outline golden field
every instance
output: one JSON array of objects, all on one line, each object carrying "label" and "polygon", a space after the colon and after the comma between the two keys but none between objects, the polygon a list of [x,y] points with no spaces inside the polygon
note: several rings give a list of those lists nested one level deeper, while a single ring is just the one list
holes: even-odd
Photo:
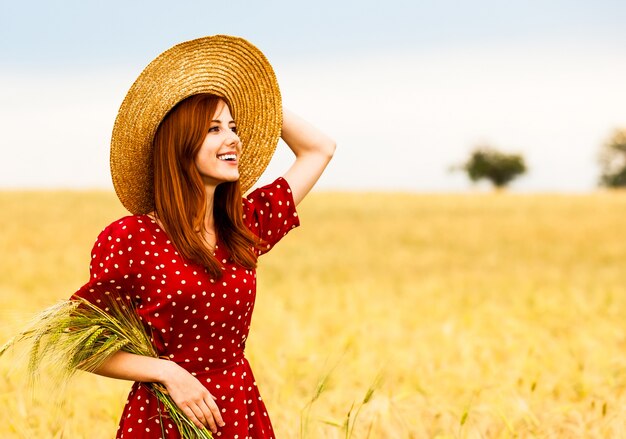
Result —
[{"label": "golden field", "polygon": [[[626,192],[602,192],[586,195],[474,194],[444,195],[315,193],[300,206],[302,225],[260,261],[258,299],[247,352],[279,438],[301,438],[302,410],[313,397],[320,379],[329,374],[324,390],[310,410],[306,438],[344,438],[342,429],[331,424],[344,422],[353,402],[359,403],[380,372],[383,381],[358,416],[352,438],[626,438]],[[33,313],[71,295],[88,277],[89,253],[98,232],[125,212],[113,193],[101,192],[0,192],[0,340],[7,340]],[[112,439],[130,384],[82,373],[59,399],[47,391],[29,392],[16,354],[0,357],[0,438]]]}]

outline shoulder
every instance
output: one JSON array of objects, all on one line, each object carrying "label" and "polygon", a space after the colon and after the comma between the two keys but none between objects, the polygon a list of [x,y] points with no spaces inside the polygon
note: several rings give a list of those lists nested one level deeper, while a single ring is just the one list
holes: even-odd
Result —
[{"label": "shoulder", "polygon": [[250,206],[258,204],[262,199],[264,203],[268,199],[274,199],[291,198],[291,189],[286,180],[282,177],[279,177],[271,183],[258,188],[247,195],[244,199],[244,204],[248,204]]},{"label": "shoulder", "polygon": [[279,177],[273,182],[257,189],[250,193],[244,200],[243,219],[249,229],[266,243],[267,247],[263,251],[267,251],[293,228],[299,226],[299,221],[291,189],[285,178]]},{"label": "shoulder", "polygon": [[97,238],[99,242],[108,240],[125,238],[129,239],[133,238],[133,234],[144,232],[150,220],[146,215],[129,215],[114,221],[104,228]]},{"label": "shoulder", "polygon": [[264,210],[268,210],[274,204],[282,204],[291,197],[291,190],[285,178],[279,177],[271,183],[257,188],[248,194],[242,199],[243,207],[244,219],[252,215],[263,215]]},{"label": "shoulder", "polygon": [[103,232],[106,231],[113,233],[117,233],[121,231],[130,230],[135,230],[139,229],[144,228],[150,220],[146,215],[129,215],[114,221],[104,228]]}]

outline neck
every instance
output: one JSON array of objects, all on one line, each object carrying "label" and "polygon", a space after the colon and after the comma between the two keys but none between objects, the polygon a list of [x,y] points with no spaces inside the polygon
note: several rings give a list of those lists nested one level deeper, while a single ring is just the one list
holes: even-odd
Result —
[{"label": "neck", "polygon": [[206,208],[204,224],[205,224],[205,230],[209,232],[214,233],[214,220],[213,211],[215,191],[215,186],[205,185],[206,199]]}]

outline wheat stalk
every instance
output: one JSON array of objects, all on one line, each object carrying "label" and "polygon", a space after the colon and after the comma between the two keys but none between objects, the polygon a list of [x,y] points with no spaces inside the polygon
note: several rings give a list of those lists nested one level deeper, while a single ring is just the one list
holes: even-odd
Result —
[{"label": "wheat stalk", "polygon": [[[78,370],[94,372],[109,357],[120,350],[135,354],[153,357],[159,357],[139,316],[131,305],[128,297],[123,298],[106,291],[102,296],[104,300],[99,307],[81,298],[72,300],[63,301],[42,311],[25,330],[19,333],[0,348],[0,357],[12,346],[25,344],[29,349],[28,364],[29,380],[31,385],[36,382],[40,371],[46,365],[52,364],[56,366],[50,370],[57,371],[51,375],[51,383],[60,388],[64,387]],[[145,383],[166,409],[167,414],[176,425],[183,439],[212,439],[212,433],[207,429],[197,427],[177,406],[168,394],[164,386],[157,383]]]}]

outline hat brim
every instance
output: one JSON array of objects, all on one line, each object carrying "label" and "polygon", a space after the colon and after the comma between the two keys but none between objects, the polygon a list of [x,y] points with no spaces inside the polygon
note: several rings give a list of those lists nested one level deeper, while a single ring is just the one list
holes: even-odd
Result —
[{"label": "hat brim", "polygon": [[117,196],[125,207],[133,214],[142,214],[154,211],[153,168],[153,137],[162,119],[177,103],[190,96],[202,93],[209,93],[225,98],[237,123],[238,133],[242,143],[242,154],[239,161],[240,182],[243,193],[251,188],[269,164],[280,137],[282,121],[282,107],[280,91],[273,69],[261,51],[244,39],[225,35],[215,35],[181,43],[162,53],[146,67],[131,87],[120,107],[112,132],[110,162],[112,179]]}]

